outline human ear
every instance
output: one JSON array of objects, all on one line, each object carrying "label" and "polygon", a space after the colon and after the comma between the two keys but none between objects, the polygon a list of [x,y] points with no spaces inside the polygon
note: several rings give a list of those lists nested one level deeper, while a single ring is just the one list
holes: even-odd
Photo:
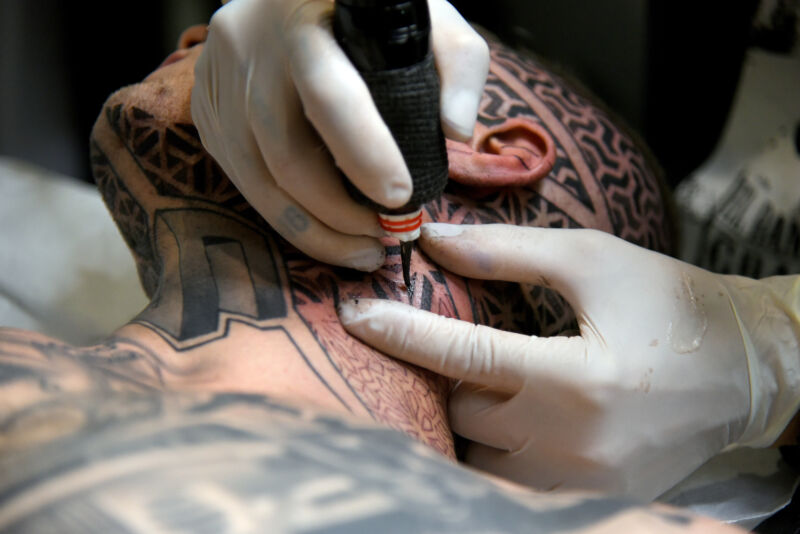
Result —
[{"label": "human ear", "polygon": [[552,168],[555,161],[555,144],[551,136],[541,125],[523,116],[504,120],[499,124],[487,126],[478,123],[471,139],[468,144],[446,139],[449,162],[449,175],[452,180],[469,186],[480,187],[505,187],[526,185],[547,175]]}]

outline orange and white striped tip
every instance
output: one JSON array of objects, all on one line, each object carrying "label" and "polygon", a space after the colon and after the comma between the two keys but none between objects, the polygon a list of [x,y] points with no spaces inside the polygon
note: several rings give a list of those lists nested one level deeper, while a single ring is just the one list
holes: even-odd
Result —
[{"label": "orange and white striped tip", "polygon": [[399,215],[378,213],[378,216],[380,225],[388,237],[396,238],[403,242],[415,241],[419,238],[422,221],[422,212],[420,208],[413,212]]},{"label": "orange and white striped tip", "polygon": [[402,268],[403,272],[403,279],[409,293],[409,299],[412,295],[412,291],[410,283],[410,263],[414,242],[419,238],[422,221],[422,213],[420,208],[413,212],[399,215],[379,214],[379,223],[389,237],[397,238],[400,242]]}]

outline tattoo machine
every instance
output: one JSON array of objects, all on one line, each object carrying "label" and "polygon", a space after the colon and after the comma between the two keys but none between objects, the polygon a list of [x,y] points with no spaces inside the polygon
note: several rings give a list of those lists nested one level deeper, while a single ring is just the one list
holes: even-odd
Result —
[{"label": "tattoo machine", "polygon": [[378,110],[398,145],[412,177],[413,193],[408,203],[400,208],[389,209],[371,201],[345,178],[348,191],[355,200],[376,210],[382,227],[389,236],[399,238],[404,281],[410,292],[410,259],[414,244],[420,233],[423,204],[440,197],[448,181],[448,159],[439,113],[440,87],[430,43],[430,16],[426,0],[335,0],[333,27],[337,41],[363,78]]}]

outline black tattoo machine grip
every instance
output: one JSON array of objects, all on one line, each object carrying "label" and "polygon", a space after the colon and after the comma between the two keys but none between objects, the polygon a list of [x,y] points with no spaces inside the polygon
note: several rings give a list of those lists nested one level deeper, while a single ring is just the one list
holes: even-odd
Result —
[{"label": "black tattoo machine grip", "polygon": [[335,0],[333,27],[337,41],[360,73],[369,89],[374,102],[400,149],[413,180],[413,193],[409,202],[401,208],[391,209],[378,205],[367,198],[346,180],[351,196],[360,203],[370,206],[381,214],[381,224],[388,233],[405,241],[413,241],[418,234],[418,227],[415,235],[394,231],[410,227],[399,217],[387,218],[383,216],[417,213],[423,204],[439,197],[447,184],[448,174],[447,153],[439,115],[439,82],[430,45],[430,17],[426,0]]}]

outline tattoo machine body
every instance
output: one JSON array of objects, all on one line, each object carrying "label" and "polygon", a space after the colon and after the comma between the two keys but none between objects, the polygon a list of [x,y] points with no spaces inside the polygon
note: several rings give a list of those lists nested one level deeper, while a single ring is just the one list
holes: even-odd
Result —
[{"label": "tattoo machine body", "polygon": [[410,290],[410,259],[414,242],[419,238],[423,204],[440,197],[448,181],[448,160],[439,111],[440,87],[430,43],[430,16],[426,0],[335,0],[333,27],[337,41],[363,78],[378,110],[398,145],[412,177],[413,192],[409,202],[400,208],[390,209],[373,202],[345,179],[349,193],[355,200],[376,210],[382,227],[388,235],[400,239],[404,281]]}]

